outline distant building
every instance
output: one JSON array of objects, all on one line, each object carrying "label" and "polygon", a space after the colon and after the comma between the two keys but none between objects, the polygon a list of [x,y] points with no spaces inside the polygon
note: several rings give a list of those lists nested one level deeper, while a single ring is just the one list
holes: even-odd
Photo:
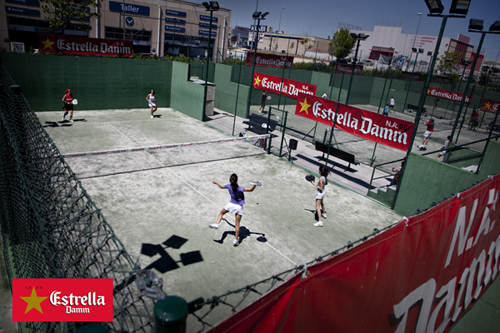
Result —
[{"label": "distant building", "polygon": [[[97,10],[102,16],[97,19],[93,18],[83,24],[92,27],[90,31],[80,30],[78,22],[74,22],[64,30],[50,28],[46,16],[41,7],[41,3],[37,0],[0,0],[0,47],[9,50],[18,49],[27,51],[38,48],[38,34],[42,33],[74,35],[95,38],[118,39],[133,40],[133,50],[136,54],[140,53],[161,55],[170,54],[174,55],[183,54],[193,57],[200,56],[205,57],[207,51],[210,22],[210,15],[203,5],[197,3],[177,0],[145,0],[107,1],[101,2]],[[225,55],[230,33],[229,25],[231,13],[229,9],[221,8],[213,12],[212,29],[211,56]]]},{"label": "distant building", "polygon": [[230,44],[234,47],[243,47],[247,45],[248,43],[249,37],[249,33],[250,29],[245,27],[236,26],[235,28],[231,29]]}]

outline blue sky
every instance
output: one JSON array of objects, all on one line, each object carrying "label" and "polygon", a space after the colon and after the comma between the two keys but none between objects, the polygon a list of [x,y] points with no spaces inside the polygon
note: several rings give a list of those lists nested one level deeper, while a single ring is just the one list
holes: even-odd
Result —
[{"label": "blue sky", "polygon": [[[401,21],[398,25],[402,27],[402,33],[415,34],[419,20],[418,12],[423,13],[419,29],[419,35],[437,36],[442,22],[441,18],[426,16],[429,12],[424,0],[383,0],[379,1],[369,0],[347,0],[343,1],[321,0],[259,0],[218,0],[220,7],[231,9],[231,28],[237,25],[248,27],[253,24],[252,15],[258,2],[258,11],[271,12],[262,23],[277,30],[280,22],[280,12],[282,12],[280,29],[287,33],[301,35],[307,34],[311,36],[326,38],[332,35],[332,30],[337,29],[339,22],[362,27],[363,30],[372,31],[378,20],[384,20]],[[467,18],[449,18],[444,33],[445,37],[457,38],[458,33],[471,37],[471,44],[477,47],[480,41],[481,33],[469,33],[467,29],[471,18],[483,19],[486,31],[496,20],[500,20],[500,0],[472,0]],[[500,48],[500,34],[486,34],[482,49],[487,51],[486,60],[495,60]],[[445,8],[444,13],[448,13],[452,0],[441,0]],[[281,9],[283,5],[285,9]]]}]

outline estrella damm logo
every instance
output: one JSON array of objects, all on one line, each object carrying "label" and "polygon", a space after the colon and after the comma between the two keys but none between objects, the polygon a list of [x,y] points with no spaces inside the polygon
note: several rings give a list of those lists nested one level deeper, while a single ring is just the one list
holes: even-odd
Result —
[{"label": "estrella damm logo", "polygon": [[77,321],[108,322],[113,321],[113,279],[13,279],[13,322],[58,322]]}]

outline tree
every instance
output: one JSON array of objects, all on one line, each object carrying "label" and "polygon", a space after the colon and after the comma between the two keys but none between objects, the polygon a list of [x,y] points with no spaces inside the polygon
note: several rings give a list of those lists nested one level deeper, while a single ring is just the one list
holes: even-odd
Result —
[{"label": "tree", "polygon": [[80,29],[90,30],[92,27],[84,22],[93,17],[100,17],[101,13],[96,13],[94,9],[98,4],[93,0],[40,0],[42,11],[49,16],[45,19],[49,22],[51,28],[55,28],[64,29],[70,25],[71,21],[76,21],[81,23],[79,26]]},{"label": "tree", "polygon": [[338,59],[343,59],[347,57],[352,51],[355,45],[356,41],[350,34],[349,30],[344,28],[340,28],[342,29],[337,30],[334,35],[332,39],[332,46],[333,50],[331,54]]},{"label": "tree", "polygon": [[306,34],[305,38],[304,38],[300,40],[300,44],[304,46],[303,58],[304,58],[306,53],[309,49],[313,48],[313,46],[311,38],[308,37],[308,34]]},{"label": "tree", "polygon": [[459,68],[459,62],[462,56],[462,53],[456,50],[452,52],[449,52],[445,51],[443,55],[439,58],[439,62],[437,68],[441,73],[452,73],[458,70]]}]

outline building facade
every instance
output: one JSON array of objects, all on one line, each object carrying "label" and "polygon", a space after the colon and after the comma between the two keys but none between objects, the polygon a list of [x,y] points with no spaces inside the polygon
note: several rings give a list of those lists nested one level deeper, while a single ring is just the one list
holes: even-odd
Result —
[{"label": "building facade", "polygon": [[212,20],[210,24],[210,13],[203,5],[186,1],[172,0],[148,0],[96,1],[98,5],[90,10],[100,13],[100,18],[92,18],[82,24],[91,28],[89,31],[79,29],[81,23],[73,22],[64,30],[51,28],[42,9],[42,4],[37,0],[0,0],[0,48],[12,51],[27,51],[38,48],[38,33],[44,33],[73,35],[94,38],[133,40],[133,50],[135,54],[177,55],[182,54],[192,57],[205,57],[207,52],[209,32],[211,23],[211,57],[216,58],[225,55],[230,34],[229,26],[231,10],[222,8],[213,12]]}]

